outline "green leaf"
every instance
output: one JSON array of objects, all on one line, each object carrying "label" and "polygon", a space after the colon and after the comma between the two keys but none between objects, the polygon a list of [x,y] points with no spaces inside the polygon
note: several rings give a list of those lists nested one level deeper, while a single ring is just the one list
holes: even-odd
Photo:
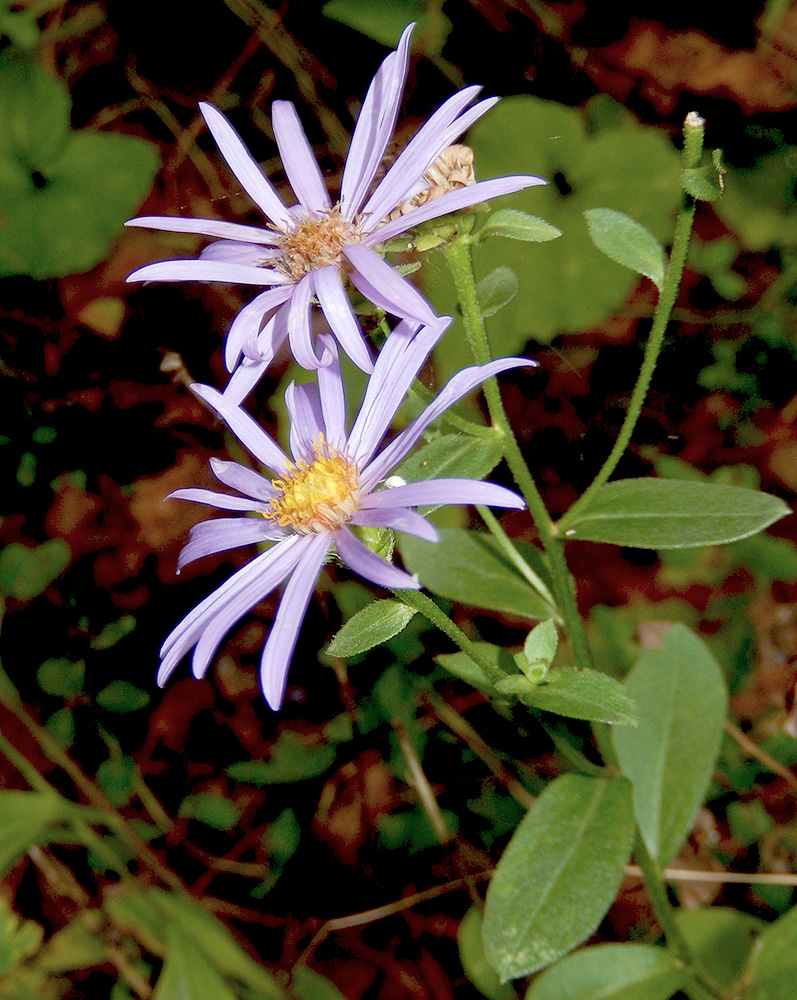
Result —
[{"label": "green leaf", "polygon": [[791,512],[789,507],[777,497],[742,487],[676,480],[641,478],[616,481],[603,486],[585,511],[579,514],[565,534],[569,538],[651,549],[688,548],[730,542],[756,533]]},{"label": "green leaf", "polygon": [[165,913],[155,904],[162,890],[150,888],[141,888],[135,883],[130,883],[115,894],[106,894],[103,904],[103,909],[110,917],[115,927],[132,935],[143,944],[147,950],[160,957],[165,954],[166,922]]},{"label": "green leaf", "polygon": [[30,846],[47,842],[60,837],[59,825],[68,821],[77,807],[54,792],[50,794],[31,791],[0,790],[0,872],[1,878]]},{"label": "green leaf", "polygon": [[[463,652],[449,654],[441,654],[435,657],[435,661],[457,677],[476,688],[487,693],[493,693],[494,685],[484,674],[480,666]],[[514,671],[513,660],[509,653],[501,647],[489,643],[479,642],[475,644],[481,653],[495,666],[509,674]]]},{"label": "green leaf", "polygon": [[566,717],[618,725],[637,725],[637,713],[635,704],[616,680],[598,671],[562,666],[549,671],[542,682],[529,686],[529,690],[518,692],[524,704]]},{"label": "green leaf", "polygon": [[476,235],[476,239],[480,241],[493,235],[525,242],[547,242],[562,236],[561,231],[547,222],[543,219],[518,210],[505,208],[492,212],[485,223]]},{"label": "green leaf", "polygon": [[39,968],[51,975],[59,975],[65,972],[99,966],[108,962],[108,952],[103,938],[98,934],[93,933],[80,918],[75,918],[49,938],[45,946],[37,957],[36,963]]},{"label": "green leaf", "polygon": [[[525,617],[545,619],[550,617],[550,609],[513,565],[506,560],[497,542],[486,533],[459,529],[441,529],[438,543],[428,542],[406,535],[401,539],[400,548],[405,566],[410,573],[416,573],[424,586],[434,593],[445,598],[478,607],[507,612]],[[523,556],[536,570],[539,563],[539,551],[530,546],[518,546]]]},{"label": "green leaf", "polygon": [[70,99],[66,84],[45,72],[37,62],[6,51],[0,57],[0,120],[4,123],[0,141],[0,275],[27,274],[37,278],[57,277],[91,268],[106,256],[114,240],[122,234],[122,225],[148,193],[160,163],[155,145],[133,136],[86,130],[74,132],[69,129]]},{"label": "green leaf", "polygon": [[[26,959],[32,957],[38,951],[45,931],[42,926],[30,920],[24,920],[12,910],[9,902],[5,895],[0,900],[0,983],[8,983],[14,968]],[[3,993],[16,999],[20,995],[11,987],[7,994],[4,988]]]},{"label": "green leaf", "polygon": [[137,772],[135,760],[131,757],[124,755],[119,755],[108,758],[100,764],[96,773],[95,779],[102,789],[106,796],[116,808],[123,808],[130,800],[134,792]]},{"label": "green leaf", "polygon": [[31,9],[25,10],[12,10],[7,0],[2,10],[0,8],[0,34],[8,37],[14,47],[23,50],[33,49],[39,43],[40,33],[36,21],[36,11]]},{"label": "green leaf", "polygon": [[494,315],[514,298],[519,288],[519,283],[516,274],[509,267],[501,266],[495,269],[477,283],[476,292],[482,316],[486,318]]},{"label": "green leaf", "polygon": [[0,190],[0,208],[5,218],[0,234],[0,275],[26,274],[38,279],[50,278],[86,271],[104,259],[115,240],[122,235],[124,221],[131,216],[148,192],[160,163],[157,152],[150,143],[132,136],[85,131],[72,134],[63,152],[47,173],[44,186],[39,188],[27,180],[25,188],[16,183],[13,189]]},{"label": "green leaf", "polygon": [[713,151],[712,163],[705,164],[697,168],[687,168],[682,171],[682,183],[685,191],[697,199],[710,202],[718,200],[724,193],[724,182],[723,177],[725,170],[721,162],[721,155],[719,151]]},{"label": "green leaf", "polygon": [[142,709],[148,705],[150,700],[150,695],[129,682],[122,680],[114,680],[97,694],[96,701],[102,708],[119,713],[126,713]]},{"label": "green leaf", "polygon": [[536,675],[541,666],[546,672],[555,657],[558,645],[558,632],[555,621],[551,619],[547,619],[536,626],[530,631],[524,643],[523,653],[515,657],[518,665],[528,679],[538,682],[545,674]]},{"label": "green leaf", "polygon": [[747,987],[744,1000],[793,1000],[797,973],[797,907],[793,907],[790,911],[769,926],[762,932],[745,971],[744,977]]},{"label": "green leaf", "polygon": [[584,949],[562,959],[534,980],[524,1000],[667,1000],[682,987],[687,978],[686,968],[666,949],[641,944],[603,944]]},{"label": "green leaf", "polygon": [[755,945],[756,937],[768,926],[763,920],[739,911],[723,907],[710,906],[695,910],[678,909],[674,911],[679,928],[688,946],[690,957],[718,983],[731,989],[742,976],[746,962]]},{"label": "green leaf", "polygon": [[211,996],[214,1000],[238,1000],[232,988],[222,977],[207,957],[197,941],[182,933],[180,927],[168,922],[166,929],[166,948],[163,965],[152,995],[153,1000],[205,1000]]},{"label": "green leaf", "polygon": [[71,558],[71,551],[64,539],[54,538],[34,547],[15,542],[5,546],[0,554],[0,592],[21,601],[28,601],[44,592],[50,585],[69,565]]},{"label": "green leaf", "polygon": [[402,631],[416,612],[399,601],[390,599],[373,602],[349,619],[337,633],[325,652],[330,655],[346,658],[355,656],[387,641]]},{"label": "green leaf", "polygon": [[465,434],[446,434],[434,440],[413,454],[395,470],[395,474],[409,482],[445,477],[482,479],[490,473],[501,460],[504,451],[498,437],[478,437]]},{"label": "green leaf", "polygon": [[179,808],[178,815],[196,820],[217,830],[231,830],[239,821],[241,814],[241,810],[233,801],[220,795],[207,792],[201,792],[184,798]]},{"label": "green leaf", "polygon": [[622,779],[602,779],[566,773],[553,781],[522,821],[499,862],[488,890],[484,918],[484,937],[487,956],[503,981],[528,974],[549,964],[586,939],[593,932],[608,909],[620,885],[630,850],[633,831],[633,816],[630,785]]},{"label": "green leaf", "polygon": [[134,615],[126,614],[117,620],[104,626],[101,632],[91,640],[90,645],[93,650],[103,650],[112,647],[128,635],[135,629],[136,621]]},{"label": "green leaf", "polygon": [[[167,926],[179,928],[181,939],[195,941],[206,957],[225,978],[239,981],[259,992],[257,1000],[283,1000],[284,992],[271,973],[242,950],[224,924],[186,895],[154,889],[147,894],[152,902],[165,916]],[[204,1000],[208,997],[217,998],[210,990],[197,994],[197,1000]],[[164,993],[164,1000],[177,1000]]]},{"label": "green leaf", "polygon": [[636,272],[651,279],[660,291],[663,286],[665,270],[665,261],[664,250],[656,238],[643,226],[622,212],[606,208],[594,208],[584,212],[590,235],[597,248],[611,259]]},{"label": "green leaf", "polygon": [[457,941],[461,963],[466,976],[479,992],[490,1000],[516,1000],[517,995],[511,984],[501,983],[494,969],[489,963],[485,954],[482,932],[482,915],[476,907],[471,907],[460,923],[457,933]]},{"label": "green leaf", "polygon": [[[421,0],[371,0],[364,4],[357,0],[329,0],[322,6],[322,13],[327,17],[354,29],[364,35],[390,48],[394,49],[407,23],[426,21],[426,4]],[[415,34],[421,33],[424,26],[420,25]]]},{"label": "green leaf", "polygon": [[74,743],[76,731],[75,727],[74,712],[70,707],[64,707],[51,714],[44,725],[62,749],[68,749]]},{"label": "green leaf", "polygon": [[85,677],[86,666],[84,661],[73,662],[65,659],[49,659],[40,665],[37,671],[37,681],[39,685],[46,693],[57,697],[68,698],[73,697],[82,691]]},{"label": "green leaf", "polygon": [[283,783],[289,783],[314,777],[325,772],[334,762],[336,754],[335,747],[327,743],[313,742],[291,730],[285,730],[272,746],[269,761],[257,760],[244,761],[227,767],[227,774],[234,780],[260,786]]},{"label": "green leaf", "polygon": [[0,158],[7,161],[17,160],[37,170],[54,161],[63,149],[68,139],[71,102],[68,89],[63,81],[45,71],[38,61],[23,56],[7,48],[0,56],[0,121],[4,122],[0,135]]},{"label": "green leaf", "polygon": [[301,1000],[345,1000],[344,996],[332,982],[302,963],[297,963],[294,967],[291,974],[291,996]]},{"label": "green leaf", "polygon": [[613,731],[614,744],[622,771],[633,783],[634,807],[638,825],[648,850],[661,867],[665,867],[681,847],[707,791],[720,746],[727,705],[727,696],[722,671],[703,642],[683,625],[675,625],[666,631],[659,647],[644,650],[626,680],[626,690],[636,703],[639,719],[638,729],[623,728]]}]

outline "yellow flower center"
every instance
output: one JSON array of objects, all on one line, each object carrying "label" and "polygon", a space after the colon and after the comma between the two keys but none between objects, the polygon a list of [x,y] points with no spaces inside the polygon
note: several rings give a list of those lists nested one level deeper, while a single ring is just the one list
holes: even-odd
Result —
[{"label": "yellow flower center", "polygon": [[346,261],[341,252],[346,246],[360,241],[360,234],[356,226],[344,219],[340,213],[340,209],[338,205],[320,218],[309,217],[298,225],[296,232],[285,232],[278,243],[283,255],[275,262],[269,261],[268,266],[275,266],[296,282],[312,271],[331,265],[346,267]]},{"label": "yellow flower center", "polygon": [[284,478],[271,481],[279,494],[269,501],[271,510],[261,511],[263,517],[275,520],[280,526],[289,527],[299,534],[310,534],[334,530],[350,520],[352,515],[359,509],[359,470],[355,465],[325,442],[322,434],[313,446],[315,457],[311,462],[301,458],[289,467]]}]

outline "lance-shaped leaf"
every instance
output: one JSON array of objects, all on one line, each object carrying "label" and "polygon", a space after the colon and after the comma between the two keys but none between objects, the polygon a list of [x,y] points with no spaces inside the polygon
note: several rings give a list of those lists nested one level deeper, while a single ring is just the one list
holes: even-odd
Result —
[{"label": "lance-shaped leaf", "polygon": [[50,793],[34,791],[0,790],[0,877],[25,853],[30,846],[61,839],[64,833],[59,827],[80,813],[81,807],[75,805],[55,792]]},{"label": "lance-shaped leaf", "polygon": [[516,694],[525,705],[566,717],[618,725],[635,725],[637,720],[635,705],[615,679],[594,670],[562,666],[549,671],[541,681],[536,683],[521,675],[513,675],[498,682],[495,689],[504,694]]},{"label": "lance-shaped leaf", "polygon": [[633,814],[630,785],[622,779],[596,778],[566,773],[553,781],[519,825],[497,866],[487,894],[483,931],[487,957],[497,970],[502,981],[528,974],[549,964],[585,940],[593,932],[608,909],[618,889],[629,854],[633,829]]},{"label": "lance-shaped leaf", "polygon": [[748,488],[710,483],[648,478],[614,481],[602,487],[588,507],[575,518],[565,534],[568,539],[580,539],[632,547],[656,549],[686,548],[731,542],[756,533],[792,511],[777,497]]},{"label": "lance-shaped leaf", "polygon": [[638,273],[651,279],[660,291],[663,287],[665,268],[664,251],[657,239],[640,224],[622,212],[607,208],[594,208],[584,212],[590,235],[597,248],[613,260]]},{"label": "lance-shaped leaf", "polygon": [[645,649],[624,683],[637,706],[639,722],[637,729],[625,728],[613,731],[614,743],[621,769],[633,784],[636,821],[648,850],[661,867],[666,866],[681,847],[704,799],[719,750],[727,706],[727,698],[722,671],[704,643],[684,626],[677,624],[666,630],[660,647]]},{"label": "lance-shaped leaf", "polygon": [[466,434],[447,434],[434,440],[413,454],[396,469],[394,474],[409,483],[434,478],[458,478],[481,479],[488,475],[501,460],[503,453],[502,444],[497,437],[479,437]]},{"label": "lance-shaped leaf", "polygon": [[330,655],[346,658],[358,655],[392,638],[403,630],[416,612],[397,600],[386,599],[373,602],[351,617],[336,634],[326,651]]},{"label": "lance-shaped leaf", "polygon": [[[427,589],[440,596],[474,606],[512,613],[525,617],[545,619],[551,617],[551,609],[503,554],[497,542],[487,533],[457,529],[441,529],[438,543],[426,542],[408,535],[402,537],[399,544],[405,567],[411,573],[416,573]],[[542,562],[539,551],[533,547],[520,544],[518,548],[524,558],[540,576],[547,577],[547,570]]]},{"label": "lance-shaped leaf", "polygon": [[682,963],[665,949],[641,944],[603,944],[581,950],[562,959],[535,980],[526,995],[525,1000],[667,1000],[685,983],[687,972]]},{"label": "lance-shaped leaf", "polygon": [[561,231],[543,219],[516,209],[500,209],[493,212],[479,231],[476,238],[480,241],[486,237],[495,235],[525,242],[546,242],[561,236]]},{"label": "lance-shaped leaf", "polygon": [[508,267],[502,266],[495,269],[478,282],[476,290],[480,310],[483,317],[487,318],[494,315],[514,298],[519,288],[519,282],[515,273]]}]

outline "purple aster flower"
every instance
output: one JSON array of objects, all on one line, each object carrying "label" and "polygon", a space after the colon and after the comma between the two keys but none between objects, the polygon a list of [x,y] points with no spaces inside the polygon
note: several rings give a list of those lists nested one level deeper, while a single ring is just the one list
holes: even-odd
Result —
[{"label": "purple aster flower", "polygon": [[[432,324],[437,316],[421,293],[387,264],[375,248],[424,222],[545,181],[535,176],[514,176],[478,182],[454,181],[453,189],[441,195],[439,171],[432,169],[445,151],[498,100],[494,97],[470,107],[482,88],[471,85],[448,99],[421,128],[375,187],[374,182],[391,140],[407,75],[412,24],[403,33],[397,49],[384,60],[370,86],[354,131],[343,172],[339,201],[333,204],[293,103],[279,100],[272,105],[272,122],[281,160],[299,204],[286,207],[226,117],[209,103],[199,104],[207,125],[232,172],[269,221],[265,228],[220,221],[171,217],[140,217],[126,224],[216,238],[196,259],[162,261],[135,270],[127,280],[196,280],[267,286],[235,317],[226,340],[225,362],[232,373],[243,357],[249,362],[226,391],[239,402],[253,387],[287,336],[294,358],[306,369],[317,369],[323,362],[314,349],[310,323],[311,302],[317,299],[332,332],[354,363],[367,373],[373,370],[371,355],[343,285],[346,277],[365,298],[392,315],[419,324]],[[428,188],[436,189],[424,203],[419,195]]]},{"label": "purple aster flower", "polygon": [[273,480],[235,462],[211,460],[218,481],[238,492],[234,495],[196,488],[180,489],[171,496],[213,506],[239,515],[212,519],[194,526],[179,558],[178,569],[198,558],[244,545],[268,542],[275,543],[248,562],[185,617],[162,644],[158,683],[162,686],[191,648],[193,676],[203,678],[225,634],[262,599],[287,580],[261,659],[261,685],[266,701],[275,711],[282,703],[290,659],[318,576],[333,547],[342,562],[374,584],[395,589],[420,588],[418,580],[376,554],[357,536],[356,528],[389,528],[434,541],[439,537],[434,526],[414,509],[420,505],[483,504],[522,510],[525,502],[515,493],[499,485],[469,479],[441,478],[380,488],[395,467],[407,457],[427,427],[447,409],[489,377],[512,368],[537,364],[527,358],[508,358],[461,370],[450,380],[433,402],[384,448],[377,451],[411,383],[451,319],[445,317],[419,329],[403,320],[382,348],[351,431],[346,434],[344,391],[335,339],[325,333],[318,338],[323,360],[315,384],[288,386],[286,401],[291,422],[289,458],[248,413],[212,387],[196,384],[192,390],[214,409],[257,460],[276,474]]}]

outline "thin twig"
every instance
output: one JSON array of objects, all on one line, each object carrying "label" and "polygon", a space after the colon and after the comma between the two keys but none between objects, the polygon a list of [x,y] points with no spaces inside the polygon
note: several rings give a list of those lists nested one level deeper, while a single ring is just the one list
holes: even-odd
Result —
[{"label": "thin twig", "polygon": [[791,789],[797,791],[797,777],[779,761],[760,747],[734,724],[727,720],[723,723],[725,731],[752,757],[757,760],[769,770],[781,777],[787,782]]},{"label": "thin twig", "polygon": [[510,772],[501,759],[483,739],[467,720],[448,704],[431,691],[423,691],[422,696],[423,700],[442,723],[467,745],[469,749],[485,763],[493,775],[506,789],[509,794],[526,810],[535,802],[534,797],[522,784],[517,777]]},{"label": "thin twig", "polygon": [[[661,875],[666,882],[698,882],[724,884],[767,884],[793,886],[797,886],[797,874],[791,873],[734,873],[719,871],[705,871],[675,868],[666,868]],[[638,865],[626,865],[625,874],[631,877],[642,877],[642,870]]]}]

